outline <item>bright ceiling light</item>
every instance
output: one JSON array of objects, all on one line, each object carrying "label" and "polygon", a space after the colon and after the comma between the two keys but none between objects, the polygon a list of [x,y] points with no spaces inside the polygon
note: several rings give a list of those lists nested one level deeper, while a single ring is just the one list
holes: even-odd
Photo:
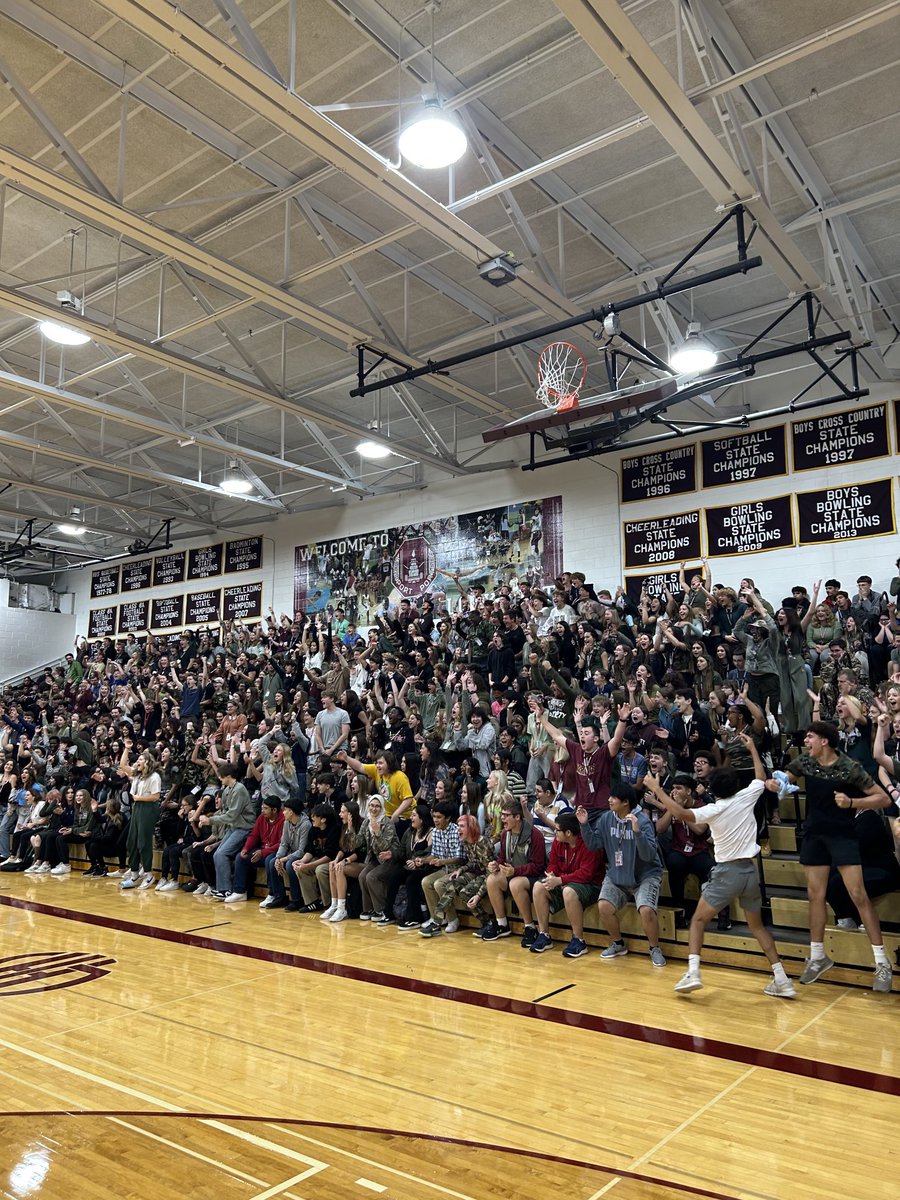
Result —
[{"label": "bright ceiling light", "polygon": [[423,106],[401,132],[398,145],[401,157],[416,167],[429,170],[444,168],[456,163],[465,153],[468,147],[466,135],[458,120],[452,115],[444,112],[438,99],[430,98],[425,100]]},{"label": "bright ceiling light", "polygon": [[670,355],[669,364],[678,374],[699,374],[712,368],[718,359],[718,353],[702,334],[699,322],[690,322],[683,343]]},{"label": "bright ceiling light", "polygon": [[247,494],[253,490],[253,485],[241,472],[236,459],[231,459],[228,468],[220,484],[220,488],[228,494],[241,495]]},{"label": "bright ceiling light", "polygon": [[371,459],[382,459],[388,457],[392,452],[386,447],[378,443],[368,440],[364,440],[357,444],[356,451],[362,456]]},{"label": "bright ceiling light", "polygon": [[91,341],[90,336],[70,326],[49,319],[40,322],[38,326],[41,333],[49,340],[64,346],[81,346]]},{"label": "bright ceiling light", "polygon": [[59,532],[67,536],[83,536],[87,531],[83,521],[82,513],[79,507],[73,507],[70,512],[66,520],[57,524],[57,528]]},{"label": "bright ceiling light", "polygon": [[248,479],[239,476],[226,476],[222,481],[220,485],[221,489],[230,494],[235,494],[239,495],[251,492],[253,486]]}]

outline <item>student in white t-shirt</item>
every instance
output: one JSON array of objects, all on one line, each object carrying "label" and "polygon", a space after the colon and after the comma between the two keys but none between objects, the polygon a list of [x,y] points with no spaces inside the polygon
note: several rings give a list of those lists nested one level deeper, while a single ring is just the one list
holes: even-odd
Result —
[{"label": "student in white t-shirt", "polygon": [[746,787],[740,790],[738,774],[730,768],[716,768],[709,776],[708,789],[716,799],[697,808],[686,809],[664,791],[657,776],[648,775],[643,783],[674,818],[710,831],[715,845],[716,864],[705,884],[690,926],[688,970],[676,986],[675,991],[685,993],[697,990],[703,986],[700,974],[700,957],[706,924],[735,899],[740,899],[749,926],[773,968],[774,979],[763,989],[767,995],[788,998],[796,997],[795,987],[786,974],[772,936],[763,924],[761,916],[762,902],[756,858],[759,853],[754,806],[764,790],[765,774],[754,740],[745,734],[740,734],[741,741],[752,757],[756,778]]}]

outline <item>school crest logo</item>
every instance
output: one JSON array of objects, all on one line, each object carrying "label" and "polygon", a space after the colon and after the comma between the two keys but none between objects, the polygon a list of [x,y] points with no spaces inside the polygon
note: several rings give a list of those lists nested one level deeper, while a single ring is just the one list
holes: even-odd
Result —
[{"label": "school crest logo", "polygon": [[30,994],[74,986],[104,977],[110,973],[108,969],[116,960],[99,953],[61,952],[38,952],[0,958],[0,999],[4,996]]}]

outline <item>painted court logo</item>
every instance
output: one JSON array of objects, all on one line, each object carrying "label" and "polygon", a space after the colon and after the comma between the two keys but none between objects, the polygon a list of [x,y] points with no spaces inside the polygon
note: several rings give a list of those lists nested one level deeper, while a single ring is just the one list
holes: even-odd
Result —
[{"label": "painted court logo", "polygon": [[74,986],[104,977],[110,973],[107,969],[117,960],[101,954],[80,952],[39,952],[0,958],[0,996],[29,994]]}]

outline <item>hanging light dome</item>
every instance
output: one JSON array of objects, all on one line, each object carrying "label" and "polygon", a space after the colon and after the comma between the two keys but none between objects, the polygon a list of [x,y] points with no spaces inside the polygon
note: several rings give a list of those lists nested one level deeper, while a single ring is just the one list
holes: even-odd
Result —
[{"label": "hanging light dome", "polygon": [[401,132],[398,145],[401,157],[414,166],[429,170],[445,168],[457,162],[465,153],[468,147],[467,137],[457,117],[444,111],[439,99],[433,97],[427,99]]},{"label": "hanging light dome", "polygon": [[704,336],[699,322],[690,322],[683,343],[672,352],[669,361],[670,366],[680,374],[699,374],[711,369],[718,359],[718,353]]}]

